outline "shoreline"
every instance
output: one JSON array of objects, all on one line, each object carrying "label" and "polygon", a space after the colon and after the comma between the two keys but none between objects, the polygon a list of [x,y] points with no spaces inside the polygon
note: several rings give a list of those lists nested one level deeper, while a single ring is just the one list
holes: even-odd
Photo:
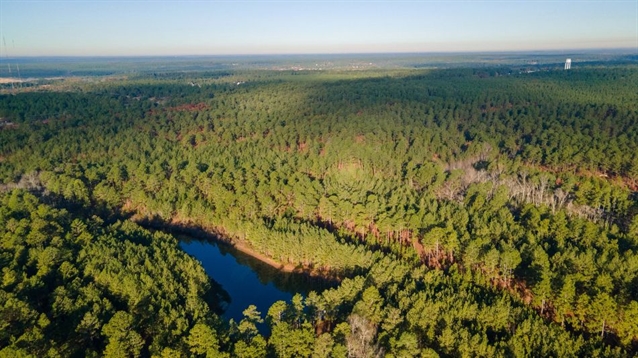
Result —
[{"label": "shoreline", "polygon": [[307,273],[312,276],[312,272],[304,269],[300,269],[292,264],[288,263],[286,264],[278,261],[268,256],[257,251],[245,243],[232,240],[220,240],[218,241],[230,246],[243,253],[280,271],[288,273],[298,272],[299,273]]},{"label": "shoreline", "polygon": [[214,229],[195,224],[187,221],[174,219],[170,222],[154,221],[144,217],[136,217],[134,216],[129,219],[145,228],[150,228],[163,231],[172,234],[182,234],[196,239],[209,241],[218,244],[226,245],[246,255],[283,273],[291,273],[304,275],[311,277],[340,282],[343,277],[339,277],[336,273],[324,270],[313,269],[299,265],[299,266],[289,263],[284,263],[276,260],[252,248],[249,243],[237,239],[233,239],[230,235],[225,234],[223,229],[216,228]]}]

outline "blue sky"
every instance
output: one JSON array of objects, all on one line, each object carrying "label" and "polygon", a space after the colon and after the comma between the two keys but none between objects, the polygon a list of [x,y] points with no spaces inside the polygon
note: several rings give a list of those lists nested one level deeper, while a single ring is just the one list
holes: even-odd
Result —
[{"label": "blue sky", "polygon": [[325,1],[298,1],[118,0],[0,0],[0,32],[6,43],[1,45],[2,55],[16,56],[103,55],[208,55],[231,54],[320,53],[483,51],[552,50],[595,48],[634,48],[638,53],[638,1],[527,0],[491,1]]}]

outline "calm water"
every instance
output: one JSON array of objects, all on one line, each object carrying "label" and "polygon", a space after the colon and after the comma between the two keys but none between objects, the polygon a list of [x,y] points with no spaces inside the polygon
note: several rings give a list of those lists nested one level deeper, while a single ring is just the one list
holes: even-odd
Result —
[{"label": "calm water", "polygon": [[279,300],[289,301],[296,292],[306,296],[309,291],[319,291],[335,285],[334,283],[315,278],[311,278],[303,274],[282,272],[235,249],[231,246],[226,244],[180,237],[182,249],[186,252],[200,261],[209,276],[215,281],[220,284],[230,297],[230,301],[225,310],[223,317],[227,319],[231,318],[238,322],[243,318],[242,312],[251,304],[255,305],[264,318],[268,310],[273,303]]}]

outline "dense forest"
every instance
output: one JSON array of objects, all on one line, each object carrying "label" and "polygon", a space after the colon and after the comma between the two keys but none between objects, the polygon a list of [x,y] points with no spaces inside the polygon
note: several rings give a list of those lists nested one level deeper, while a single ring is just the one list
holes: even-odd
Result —
[{"label": "dense forest", "polygon": [[[135,356],[340,357],[399,356],[625,356],[638,353],[638,72],[634,65],[595,66],[564,71],[548,70],[526,73],[502,67],[435,70],[299,71],[254,70],[156,73],[102,81],[60,81],[0,95],[0,216],[2,285],[0,289],[0,353],[12,356]],[[265,307],[248,306],[240,322],[220,319],[222,292],[205,274],[199,263],[181,251],[176,238],[151,228],[199,229],[300,271],[340,279],[340,286]],[[255,327],[264,321],[271,328],[266,336]]]}]

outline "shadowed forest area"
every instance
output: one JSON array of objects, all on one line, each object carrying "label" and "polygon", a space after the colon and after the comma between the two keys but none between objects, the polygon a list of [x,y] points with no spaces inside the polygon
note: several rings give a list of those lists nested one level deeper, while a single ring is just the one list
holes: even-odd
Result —
[{"label": "shadowed forest area", "polygon": [[[475,68],[296,71],[274,71],[253,69],[132,74],[104,81],[57,80],[0,94],[0,268],[0,353],[12,356],[223,356],[244,357],[627,356],[638,353],[638,72],[635,64],[590,65],[566,71],[546,69],[530,73],[504,66]],[[296,271],[340,281],[337,287],[275,303],[271,308],[248,306],[240,322],[219,319],[222,294],[196,260],[185,254],[171,234],[148,230],[150,221],[159,227],[207,233]],[[262,336],[256,326],[266,320],[271,335]]]}]

